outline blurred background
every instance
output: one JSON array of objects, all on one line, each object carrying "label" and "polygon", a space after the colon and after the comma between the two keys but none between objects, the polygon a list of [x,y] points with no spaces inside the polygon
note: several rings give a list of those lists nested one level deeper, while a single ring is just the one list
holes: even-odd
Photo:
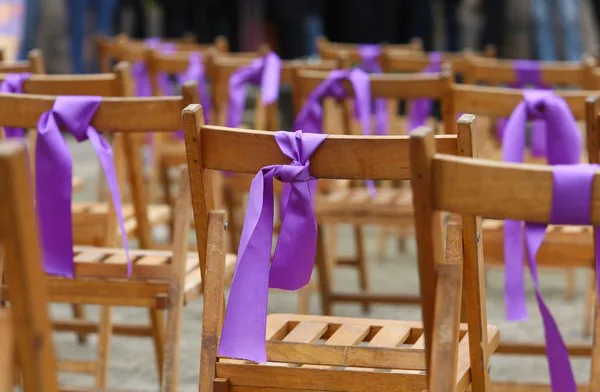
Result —
[{"label": "blurred background", "polygon": [[551,60],[576,60],[585,52],[595,54],[598,39],[597,26],[600,15],[600,0],[295,0],[7,0],[0,0],[0,45],[13,57],[22,56],[31,48],[40,47],[46,55],[49,72],[93,72],[92,48],[89,39],[96,33],[110,35],[122,32],[137,38],[158,37],[175,38],[191,32],[199,42],[212,42],[217,35],[227,36],[233,50],[255,50],[262,42],[268,42],[284,59],[315,55],[315,36],[326,35],[330,41],[364,43],[403,43],[414,37],[422,38],[426,50],[445,50],[480,49],[486,44],[496,45],[499,57]]}]

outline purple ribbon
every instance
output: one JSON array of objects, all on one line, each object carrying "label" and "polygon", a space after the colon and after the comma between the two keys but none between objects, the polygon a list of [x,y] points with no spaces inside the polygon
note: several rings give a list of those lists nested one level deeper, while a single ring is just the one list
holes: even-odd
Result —
[{"label": "purple ribbon", "polygon": [[36,179],[36,202],[39,219],[44,266],[47,273],[67,277],[74,277],[74,263],[71,209],[72,193],[72,160],[66,142],[61,134],[61,129],[67,131],[79,142],[90,140],[103,167],[117,216],[128,263],[128,274],[131,274],[131,265],[128,252],[127,234],[124,227],[119,189],[111,147],[89,123],[100,105],[101,97],[67,96],[60,96],[56,98],[52,109],[42,114],[37,124],[38,136],[36,143]]},{"label": "purple ribbon", "polygon": [[[153,95],[152,92],[151,82],[146,63],[143,61],[136,61],[132,66],[132,76],[135,81],[135,94],[139,97],[149,97]],[[161,43],[160,38],[149,38],[144,41],[146,47],[160,50],[161,53],[166,54],[172,54],[175,50],[175,46],[171,43]],[[172,95],[172,87],[168,75],[164,72],[158,72],[158,81],[159,87],[163,95]]]},{"label": "purple ribbon", "polygon": [[[219,356],[238,358],[259,362],[266,362],[266,319],[268,299],[268,288],[277,288],[287,290],[298,290],[309,282],[313,268],[317,242],[317,229],[313,203],[314,183],[309,171],[309,159],[328,135],[279,131],[274,134],[277,143],[283,154],[292,160],[291,164],[266,166],[259,171],[252,181],[238,252],[238,260],[230,291],[219,348]],[[274,211],[273,178],[291,185],[289,193],[284,197],[280,231],[274,254],[271,261]]]},{"label": "purple ribbon", "polygon": [[[434,101],[429,98],[422,98],[413,100],[408,103],[408,131],[410,132],[419,127],[424,125],[431,114]],[[432,52],[429,56],[429,65],[422,71],[425,73],[437,73],[441,72],[442,55],[438,52]]]},{"label": "purple ribbon", "polygon": [[[516,82],[509,85],[509,87],[522,89],[531,86],[536,89],[543,90],[550,90],[551,86],[547,85],[542,78],[539,62],[532,60],[513,60],[513,67],[515,74]],[[546,136],[545,126],[543,122],[539,121],[533,121],[531,125],[531,134],[530,143],[531,151],[534,156],[545,156]],[[497,121],[496,129],[498,137],[501,139],[505,128],[507,119],[503,118]]]},{"label": "purple ribbon", "polygon": [[203,107],[203,110],[206,123],[210,123],[211,101],[208,92],[204,62],[202,54],[199,52],[192,52],[189,56],[189,64],[187,70],[177,76],[177,81],[179,85],[183,85],[186,81],[193,81],[197,82],[201,103]]},{"label": "purple ribbon", "polygon": [[237,69],[231,76],[229,80],[229,98],[227,112],[226,127],[237,127],[241,124],[245,105],[246,95],[246,85],[260,85],[261,100],[265,104],[270,104],[276,102],[278,98],[281,69],[281,59],[273,52],[271,52],[263,57],[255,60],[248,65]]},{"label": "purple ribbon", "polygon": [[[543,320],[545,335],[546,347],[552,390],[556,392],[576,392],[577,388],[570,363],[568,351],[556,323],[543,299],[540,289],[536,263],[536,256],[545,236],[547,224],[526,222],[524,226],[524,235],[529,265],[539,309]],[[598,169],[597,165],[558,165],[553,168],[553,193],[550,220],[551,224],[590,225],[591,196],[594,172]],[[596,269],[600,267],[598,256],[600,249],[595,250],[596,258]]]},{"label": "purple ribbon", "polygon": [[[359,55],[361,59],[361,69],[368,73],[382,73],[383,71],[380,65],[379,60],[382,53],[382,49],[380,45],[375,44],[359,45]],[[375,133],[378,135],[383,135],[387,134],[389,129],[388,118],[388,111],[386,99],[375,99],[373,103],[372,110],[375,116]]]},{"label": "purple ribbon", "polygon": [[[19,94],[23,93],[23,85],[26,80],[28,80],[31,75],[30,73],[11,73],[13,74],[8,74],[4,80],[0,85],[0,93]],[[11,127],[4,127],[5,136],[8,138],[22,138],[26,135],[24,129]]]},{"label": "purple ribbon", "polygon": [[[321,105],[321,100],[328,97],[332,97],[339,101],[348,97],[349,93],[345,88],[343,82],[347,80],[351,83],[354,93],[354,112],[355,118],[359,120],[364,135],[370,135],[370,80],[368,74],[364,71],[358,68],[350,70],[334,70],[330,72],[326,79],[315,88],[309,95],[294,122],[294,129],[298,129],[308,133],[323,133],[323,109]],[[373,181],[367,180],[366,182],[367,188],[373,197],[376,191]]]},{"label": "purple ribbon", "polygon": [[[527,120],[539,120],[545,123],[547,160],[550,165],[572,165],[555,167],[552,209],[550,223],[557,224],[589,224],[589,202],[593,169],[579,165],[582,148],[582,139],[575,120],[565,101],[551,91],[539,90],[528,90],[524,92],[524,99],[513,112],[507,122],[503,138],[503,160],[507,162],[523,162],[526,142],[525,129]],[[521,320],[527,318],[524,279],[524,249],[526,249],[538,304],[543,319],[546,338],[547,352],[553,391],[575,391],[576,389],[569,363],[568,354],[555,322],[543,300],[539,287],[535,260],[535,256],[544,237],[546,225],[507,220],[504,224],[505,286],[506,315],[508,320]]]}]

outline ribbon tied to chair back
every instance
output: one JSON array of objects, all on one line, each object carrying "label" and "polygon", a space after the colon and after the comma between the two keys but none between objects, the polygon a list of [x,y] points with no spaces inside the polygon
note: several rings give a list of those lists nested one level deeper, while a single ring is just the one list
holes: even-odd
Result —
[{"label": "ribbon tied to chair back", "polygon": [[[359,45],[359,55],[361,59],[360,68],[368,73],[382,73],[383,71],[379,61],[382,53],[382,45],[374,44]],[[387,103],[385,99],[375,99],[372,106],[372,112],[375,116],[375,134],[379,135],[383,135],[387,134],[389,130],[388,113]]]},{"label": "ribbon tied to chair back", "polygon": [[55,99],[52,109],[42,114],[38,122],[38,137],[36,141],[35,190],[37,211],[39,220],[43,259],[45,270],[50,274],[66,277],[74,277],[74,263],[71,202],[72,202],[72,159],[66,142],[62,135],[61,130],[69,132],[79,143],[89,139],[104,171],[116,213],[128,264],[128,273],[131,274],[131,265],[128,252],[127,234],[124,227],[120,194],[111,146],[104,139],[90,123],[101,102],[101,97],[83,96],[60,96]]},{"label": "ribbon tied to chair back", "polygon": [[[509,85],[509,87],[522,89],[530,87],[539,90],[550,90],[552,87],[544,82],[541,74],[540,63],[534,60],[513,60],[513,66],[516,82]],[[533,155],[538,157],[545,156],[546,136],[544,121],[534,120],[531,124],[530,148]],[[507,120],[505,117],[497,121],[496,130],[497,134],[500,140],[502,139]]]},{"label": "ribbon tied to chair back", "polygon": [[263,103],[268,105],[277,101],[279,95],[279,91],[281,71],[281,60],[274,52],[270,52],[266,56],[256,59],[246,66],[241,67],[234,72],[229,79],[228,88],[229,97],[227,111],[226,122],[226,126],[231,127],[237,127],[241,124],[245,107],[246,95],[246,85],[260,86],[260,96]]},{"label": "ribbon tied to chair back", "polygon": [[[507,162],[523,162],[526,142],[525,128],[527,121],[539,120],[545,124],[545,148],[548,164],[555,165],[553,171],[553,195],[551,209],[550,224],[565,224],[586,225],[590,224],[590,207],[592,179],[597,167],[589,165],[579,165],[582,146],[582,138],[574,118],[565,101],[551,91],[539,90],[525,90],[523,101],[519,104],[508,119],[502,141],[503,151],[503,160]],[[552,388],[556,392],[576,392],[576,387],[569,361],[568,353],[555,321],[544,301],[540,291],[536,263],[536,255],[545,235],[547,224],[505,220],[504,225],[505,291],[506,314],[508,320],[521,320],[527,318],[524,279],[524,263],[526,251],[538,306],[543,320]]]},{"label": "ribbon tied to chair back", "polygon": [[[433,108],[434,101],[429,98],[420,98],[408,102],[408,131],[410,132],[421,126],[425,125],[427,120],[431,115]],[[441,72],[442,60],[442,55],[438,52],[431,52],[429,55],[429,64],[423,71],[423,73],[437,73]]]},{"label": "ribbon tied to chair back", "polygon": [[[305,286],[310,280],[315,258],[317,242],[317,228],[313,205],[314,181],[310,174],[310,158],[327,136],[322,134],[278,131],[273,135],[283,154],[292,160],[291,164],[266,166],[259,171],[252,181],[248,199],[247,209],[238,250],[238,260],[232,283],[219,346],[219,356],[238,358],[259,362],[266,362],[266,319],[269,288],[297,290]],[[274,211],[273,178],[290,185],[287,195],[282,196],[281,227],[274,253],[271,259]]]},{"label": "ribbon tied to chair back", "polygon": [[[23,93],[23,85],[26,80],[28,80],[31,75],[30,73],[10,73],[12,74],[7,74],[4,80],[0,85],[0,93],[7,94],[19,94]],[[22,138],[25,136],[25,132],[23,129],[12,127],[4,127],[4,130],[6,138]]]}]

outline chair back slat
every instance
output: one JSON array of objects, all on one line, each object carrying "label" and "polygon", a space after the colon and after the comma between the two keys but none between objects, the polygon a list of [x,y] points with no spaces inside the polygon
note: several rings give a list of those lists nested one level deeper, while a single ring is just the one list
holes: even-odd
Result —
[{"label": "chair back slat", "polygon": [[5,280],[9,288],[9,296],[13,318],[17,350],[25,390],[30,391],[57,391],[57,374],[48,311],[46,283],[42,268],[41,252],[28,171],[27,155],[24,145],[17,141],[7,141],[0,144],[0,186],[3,190],[0,194],[0,243],[3,249]]}]

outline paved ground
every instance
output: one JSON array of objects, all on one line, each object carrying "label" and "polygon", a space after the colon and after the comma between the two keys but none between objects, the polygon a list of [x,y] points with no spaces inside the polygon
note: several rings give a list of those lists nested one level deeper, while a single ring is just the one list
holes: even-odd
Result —
[{"label": "paved ground", "polygon": [[[110,357],[110,386],[115,388],[147,391],[158,390],[151,343],[148,339],[115,338],[112,343]],[[385,260],[376,260],[374,229],[369,232],[369,259],[371,270],[371,286],[382,292],[400,291],[414,293],[418,291],[414,248],[411,244],[406,254],[398,254],[393,243],[389,243],[388,255]],[[570,301],[564,299],[564,273],[557,271],[546,271],[541,275],[544,293],[567,341],[589,341],[582,337],[583,293],[586,284],[585,271],[578,271],[576,297]],[[531,320],[525,323],[514,324],[503,321],[502,273],[498,271],[489,271],[487,281],[489,322],[500,326],[503,338],[524,341],[533,340],[541,343],[543,336],[541,321],[530,290],[529,291]],[[185,308],[181,349],[182,362],[180,383],[182,391],[196,391],[199,359],[202,303],[197,302]],[[67,72],[65,33],[62,0],[47,0],[43,3],[46,7],[42,22],[41,45],[49,61],[48,70],[58,72]],[[542,382],[548,380],[545,358],[533,359],[510,357],[494,357],[492,361],[492,375],[495,380],[517,380],[525,382]],[[510,8],[511,17],[509,46],[514,56],[528,56],[530,49],[528,42],[526,14],[519,2],[513,1],[514,7]],[[94,188],[97,165],[88,146],[75,146],[75,173],[88,178],[88,187],[80,197],[90,199],[96,194]],[[78,346],[73,335],[61,334],[55,338],[61,357],[90,357],[94,352],[94,338],[88,345]],[[369,316],[383,318],[416,319],[420,317],[417,307],[401,307],[381,306],[374,308]],[[296,305],[296,294],[273,291],[270,297],[269,309],[273,312],[293,312]],[[116,309],[115,321],[141,322],[146,320],[146,312],[138,309]],[[465,42],[471,42],[478,20],[472,18],[474,0],[469,0],[462,15],[468,28],[465,37]],[[336,277],[336,284],[348,290],[356,290],[356,278],[351,272],[345,271]],[[586,382],[589,374],[589,360],[575,360],[573,364],[579,382]],[[84,376],[70,375],[61,375],[61,381],[66,384],[91,385],[92,379]],[[336,315],[363,316],[358,306],[339,306],[334,309]],[[340,251],[352,251],[348,230],[342,229],[340,233]],[[52,309],[54,317],[69,317],[68,307],[54,305]],[[589,13],[584,13],[589,49],[595,40],[591,39],[593,28],[589,22]],[[318,314],[319,308],[317,298],[313,298],[311,311]],[[90,307],[89,315],[96,316],[96,309]]]}]

